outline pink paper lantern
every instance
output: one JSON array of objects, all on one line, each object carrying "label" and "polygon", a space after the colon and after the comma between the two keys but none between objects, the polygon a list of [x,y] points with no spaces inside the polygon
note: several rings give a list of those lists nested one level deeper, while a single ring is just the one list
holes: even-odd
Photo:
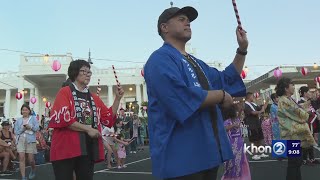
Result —
[{"label": "pink paper lantern", "polygon": [[147,110],[147,106],[143,106],[143,110]]},{"label": "pink paper lantern", "polygon": [[22,99],[23,96],[21,92],[17,92],[16,95],[16,99],[18,100]]},{"label": "pink paper lantern", "polygon": [[49,102],[45,102],[47,103],[45,104],[47,108],[51,107],[51,103],[48,101]]},{"label": "pink paper lantern", "polygon": [[278,69],[274,70],[274,76],[278,79],[282,76],[282,72],[280,68],[276,68]]},{"label": "pink paper lantern", "polygon": [[259,98],[259,96],[260,96],[258,92],[256,92],[253,94],[255,98]]},{"label": "pink paper lantern", "polygon": [[33,96],[30,100],[31,103],[34,104],[36,103],[37,99],[34,97]]},{"label": "pink paper lantern", "polygon": [[242,70],[241,74],[240,75],[242,79],[245,79],[247,75],[246,71]]},{"label": "pink paper lantern", "polygon": [[320,83],[320,77],[316,77],[315,80],[317,83]]},{"label": "pink paper lantern", "polygon": [[52,69],[57,72],[58,71],[61,69],[61,64],[58,60],[54,60],[52,64]]},{"label": "pink paper lantern", "polygon": [[300,72],[301,72],[302,75],[305,76],[308,74],[308,69],[306,67],[302,67]]}]

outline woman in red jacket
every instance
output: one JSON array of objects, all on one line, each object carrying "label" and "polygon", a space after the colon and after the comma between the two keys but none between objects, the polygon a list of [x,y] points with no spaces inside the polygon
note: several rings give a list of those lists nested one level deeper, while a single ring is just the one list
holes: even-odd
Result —
[{"label": "woman in red jacket", "polygon": [[120,101],[124,93],[123,89],[119,88],[116,92],[116,97],[111,108],[107,108],[99,97],[89,91],[88,85],[90,81],[92,73],[90,70],[90,64],[84,60],[76,60],[71,62],[68,71],[68,76],[72,83],[65,87],[61,88],[57,95],[52,109],[50,113],[50,119],[49,128],[54,128],[52,139],[50,159],[51,159],[56,180],[71,180],[73,177],[73,172],[75,172],[77,180],[92,180],[94,172],[94,163],[99,162],[104,160],[104,152],[101,135],[101,124],[110,127],[114,124]]}]

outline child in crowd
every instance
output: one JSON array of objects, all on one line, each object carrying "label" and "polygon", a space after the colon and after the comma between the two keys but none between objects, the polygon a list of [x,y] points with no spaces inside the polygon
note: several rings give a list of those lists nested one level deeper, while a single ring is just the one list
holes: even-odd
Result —
[{"label": "child in crowd", "polygon": [[117,158],[118,169],[125,168],[126,168],[125,162],[126,156],[126,150],[125,146],[128,146],[134,139],[135,138],[129,139],[124,139],[124,138],[123,134],[119,133],[121,134],[118,134],[118,136],[114,138],[117,143],[117,150],[118,160]]}]

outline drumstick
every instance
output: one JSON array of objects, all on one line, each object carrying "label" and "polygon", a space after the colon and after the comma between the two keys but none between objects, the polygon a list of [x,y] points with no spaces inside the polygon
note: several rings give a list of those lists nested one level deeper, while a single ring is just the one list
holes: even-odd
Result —
[{"label": "drumstick", "polygon": [[112,66],[115,78],[117,83],[118,89],[120,89],[120,84],[118,80],[118,78],[116,74],[116,72],[113,64]]},{"label": "drumstick", "polygon": [[237,21],[239,29],[242,30],[242,26],[239,14],[237,7],[236,2],[235,0],[232,0],[232,2],[234,9]]},{"label": "drumstick", "polygon": [[102,136],[109,137],[117,137],[119,135],[111,134],[102,134]]}]

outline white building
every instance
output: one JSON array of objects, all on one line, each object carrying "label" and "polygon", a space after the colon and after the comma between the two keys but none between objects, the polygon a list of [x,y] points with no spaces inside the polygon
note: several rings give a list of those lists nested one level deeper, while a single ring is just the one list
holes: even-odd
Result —
[{"label": "white building", "polygon": [[[28,103],[32,109],[33,108],[36,113],[42,115],[46,109],[45,103],[48,101],[52,104],[54,103],[55,97],[62,84],[67,78],[67,70],[70,63],[73,59],[70,53],[65,55],[41,56],[27,56],[21,55],[20,59],[19,72],[12,72],[0,73],[0,116],[4,116],[7,118],[20,117],[20,109],[23,103]],[[140,105],[142,101],[147,101],[146,85],[144,79],[141,75],[141,68],[129,68],[125,69],[116,67],[116,72],[119,80],[125,91],[124,97],[120,105],[124,108],[128,107],[128,103],[135,101]],[[92,64],[91,70],[93,72],[89,86],[92,93],[97,93],[98,79],[100,79],[100,84],[101,90],[99,95],[103,102],[108,106],[112,105],[115,95],[116,83],[112,67],[105,69],[99,69]],[[51,67],[53,60],[58,60],[62,65],[59,71],[55,72]],[[23,97],[19,100],[16,99],[16,92],[23,92]],[[35,104],[29,103],[32,97],[36,97],[37,101]]]},{"label": "white building", "polygon": [[[21,55],[20,58],[19,72],[12,72],[0,73],[0,117],[4,116],[7,118],[15,118],[20,116],[20,109],[23,103],[27,103],[36,113],[41,115],[46,113],[47,111],[45,103],[49,101],[53,105],[56,95],[62,84],[67,78],[67,70],[70,63],[73,59],[71,54],[67,53],[66,55],[56,55],[44,56],[40,55],[30,56]],[[146,86],[144,79],[141,74],[142,66],[137,68],[122,68],[116,67],[116,71],[118,79],[125,91],[125,94],[120,105],[120,107],[127,109],[129,108],[129,104],[135,101],[140,106],[141,102],[148,101]],[[100,79],[100,84],[101,90],[99,95],[103,102],[109,107],[114,101],[116,86],[116,82],[112,68],[102,69],[96,67],[92,63],[91,68],[92,73],[91,81],[89,85],[91,93],[97,93],[98,79]],[[62,65],[59,71],[55,72],[51,67],[54,60],[58,60]],[[224,68],[221,62],[215,61],[208,63],[208,65],[213,66],[220,70]],[[186,49],[188,53],[195,55],[195,49],[190,47],[190,44],[187,44]],[[15,98],[17,92],[23,92],[23,97],[19,100]],[[37,101],[35,104],[29,103],[32,97],[36,97]]]},{"label": "white building", "polygon": [[[293,96],[294,100],[299,100],[300,98],[299,91],[300,87],[304,86],[308,86],[309,88],[313,90],[320,89],[320,85],[317,81],[316,83],[314,78],[319,77],[320,69],[316,68],[312,66],[283,66],[280,68],[282,72],[282,76],[285,77],[292,79],[293,82],[295,86],[295,92]],[[278,79],[274,77],[274,71],[278,68],[274,68],[274,69],[255,79],[247,83],[246,84],[247,91],[260,93],[260,97],[257,99],[263,100],[269,98],[272,93],[275,93],[275,88],[278,81]],[[301,72],[301,68],[307,68],[308,70],[308,74],[306,75],[302,75]]]}]

